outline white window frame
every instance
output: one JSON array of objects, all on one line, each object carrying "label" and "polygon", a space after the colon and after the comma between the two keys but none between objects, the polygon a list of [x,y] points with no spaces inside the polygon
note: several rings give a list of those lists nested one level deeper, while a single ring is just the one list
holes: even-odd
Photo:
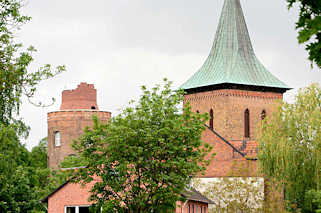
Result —
[{"label": "white window frame", "polygon": [[[54,136],[55,145],[56,147],[60,147],[61,145],[61,133],[59,131],[55,131]],[[56,137],[58,136],[59,134],[59,137]],[[59,138],[59,141],[58,139]]]},{"label": "white window frame", "polygon": [[90,205],[85,205],[73,206],[69,205],[71,206],[65,206],[64,211],[64,213],[67,213],[67,208],[70,207],[75,207],[75,213],[79,213],[79,207],[90,207]]}]

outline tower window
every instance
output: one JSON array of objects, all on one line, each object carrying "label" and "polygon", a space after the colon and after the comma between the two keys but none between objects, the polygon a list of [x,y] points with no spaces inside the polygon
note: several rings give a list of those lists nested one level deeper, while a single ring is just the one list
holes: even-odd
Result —
[{"label": "tower window", "polygon": [[211,129],[213,129],[214,121],[213,109],[211,109],[210,112],[210,121],[209,125]]},{"label": "tower window", "polygon": [[264,109],[261,113],[261,120],[264,120],[266,116],[266,111]]},{"label": "tower window", "polygon": [[59,131],[56,131],[55,134],[55,146],[61,146],[61,135]]},{"label": "tower window", "polygon": [[248,109],[246,109],[244,113],[244,137],[249,138],[250,136],[250,113]]}]

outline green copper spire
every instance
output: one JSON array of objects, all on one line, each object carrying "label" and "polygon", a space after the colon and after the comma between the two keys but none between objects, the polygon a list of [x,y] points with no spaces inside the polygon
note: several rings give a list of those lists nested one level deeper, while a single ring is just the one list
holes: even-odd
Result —
[{"label": "green copper spire", "polygon": [[225,0],[222,13],[220,19],[215,38],[210,54],[203,65],[198,72],[193,75],[190,79],[180,87],[184,89],[190,89],[221,84],[236,84],[267,87],[286,89],[289,89],[289,87],[272,75],[258,60],[253,50],[248,31],[242,10],[239,0]]}]

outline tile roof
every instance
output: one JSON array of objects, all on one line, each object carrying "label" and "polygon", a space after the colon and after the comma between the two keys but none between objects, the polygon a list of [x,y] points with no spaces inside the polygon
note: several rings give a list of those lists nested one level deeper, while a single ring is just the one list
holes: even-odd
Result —
[{"label": "tile roof", "polygon": [[209,204],[214,204],[214,202],[203,195],[195,189],[193,188],[191,188],[182,193],[182,196],[189,200],[194,201],[196,201]]},{"label": "tile roof", "polygon": [[274,76],[263,66],[257,58],[253,50],[240,2],[240,0],[225,0],[215,39],[209,55],[202,67],[187,81],[180,87],[183,89],[190,89],[222,84],[235,84],[257,86],[286,89],[290,89],[289,87]]}]

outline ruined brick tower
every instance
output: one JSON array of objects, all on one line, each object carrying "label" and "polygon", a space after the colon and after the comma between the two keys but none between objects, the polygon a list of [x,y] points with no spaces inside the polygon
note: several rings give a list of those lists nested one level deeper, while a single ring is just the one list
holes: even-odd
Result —
[{"label": "ruined brick tower", "polygon": [[216,154],[215,159],[208,168],[205,177],[221,177],[228,176],[232,168],[233,160],[245,161],[250,157],[255,162],[257,150],[256,131],[261,122],[264,117],[272,114],[274,105],[279,100],[283,99],[283,93],[287,91],[289,87],[272,75],[260,62],[254,53],[240,3],[240,0],[225,0],[220,20],[213,45],[209,55],[202,67],[189,79],[180,87],[185,90],[184,102],[189,102],[194,112],[204,113],[207,112],[210,116],[208,127],[203,134],[203,140],[213,146]]},{"label": "ruined brick tower", "polygon": [[85,126],[92,126],[92,116],[97,115],[100,121],[107,122],[111,116],[111,112],[99,111],[96,98],[97,96],[97,92],[93,84],[81,83],[75,90],[64,90],[62,93],[62,101],[60,111],[49,112],[47,116],[48,124],[48,167],[54,169],[58,168],[60,162],[66,157],[75,154],[71,147],[73,140],[79,138],[83,133]]}]

